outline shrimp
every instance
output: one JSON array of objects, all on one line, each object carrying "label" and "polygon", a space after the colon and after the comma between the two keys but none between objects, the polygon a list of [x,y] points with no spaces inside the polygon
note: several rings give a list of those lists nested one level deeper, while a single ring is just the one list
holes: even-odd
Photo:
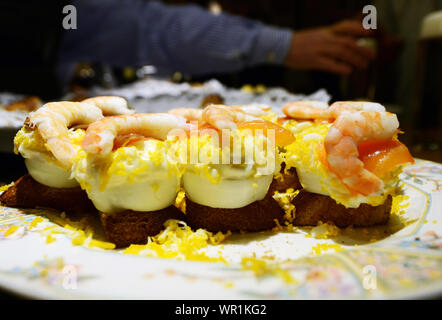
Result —
[{"label": "shrimp", "polygon": [[287,116],[296,119],[329,119],[331,116],[330,112],[326,103],[319,101],[312,101],[306,100],[304,101],[298,101],[292,102],[284,106],[282,110]]},{"label": "shrimp", "polygon": [[236,105],[231,107],[239,109],[241,110],[247,114],[251,116],[260,117],[266,115],[271,111],[271,107],[269,107],[264,105],[254,104],[250,104],[246,105]]},{"label": "shrimp", "polygon": [[88,127],[86,134],[82,142],[82,146],[85,151],[89,153],[104,156],[108,154],[112,151],[114,144],[114,140],[118,135],[133,134],[139,134],[146,137],[150,137],[161,140],[165,140],[172,130],[179,128],[185,129],[186,125],[185,118],[171,114],[163,113],[157,113],[155,114],[135,114],[107,117],[95,122]]},{"label": "shrimp", "polygon": [[381,179],[371,172],[364,168],[364,164],[359,158],[358,146],[367,141],[372,140],[387,140],[392,138],[397,131],[399,124],[396,115],[388,112],[366,111],[342,111],[334,122],[327,134],[324,141],[324,146],[326,151],[328,163],[331,170],[336,173],[343,183],[349,188],[366,196],[379,193],[383,188],[383,183]]},{"label": "shrimp", "polygon": [[202,120],[202,115],[203,111],[202,109],[190,108],[176,108],[168,111],[168,113],[183,117],[187,119],[189,121],[197,121]]},{"label": "shrimp", "polygon": [[[226,106],[224,107],[229,108],[232,110],[238,110],[239,112],[243,112],[251,116],[258,117],[266,115],[272,109],[266,106],[255,104],[250,104],[248,105],[242,105]],[[167,112],[176,115],[185,117],[188,121],[202,121],[203,109],[187,108],[175,108],[177,109],[172,109]]]},{"label": "shrimp", "polygon": [[128,108],[127,102],[124,98],[116,96],[96,96],[98,97],[89,98],[82,101],[82,103],[92,104],[96,107],[100,108],[105,116],[119,115],[126,114],[131,114],[135,112],[135,111]]},{"label": "shrimp", "polygon": [[[203,120],[208,124],[218,130],[226,129],[231,130],[239,129],[240,130],[250,130],[253,132],[259,132],[275,143],[280,146],[286,146],[294,141],[294,136],[290,131],[269,121],[257,117],[257,109],[245,109],[240,106],[233,106],[229,107],[222,105],[210,105],[203,110]],[[199,130],[203,133],[208,132],[204,130],[212,130],[202,126],[203,130]],[[261,106],[258,106],[260,113],[269,109],[261,109]],[[247,112],[255,111],[254,115],[247,113]]]},{"label": "shrimp", "polygon": [[378,103],[359,101],[342,101],[333,103],[330,107],[325,103],[318,101],[297,101],[285,105],[282,110],[287,116],[296,119],[319,119],[323,120],[330,119],[336,119],[339,114],[344,111],[367,111],[386,112],[385,107]]},{"label": "shrimp", "polygon": [[340,112],[345,110],[362,111],[367,111],[386,112],[386,110],[384,106],[378,103],[362,101],[339,101],[332,104],[329,109],[332,113],[332,114],[336,114],[336,112]]},{"label": "shrimp", "polygon": [[70,102],[64,101],[62,102],[52,102],[46,104],[34,112],[30,113],[29,118],[24,123],[29,127],[38,131],[45,142],[48,148],[55,158],[64,166],[70,168],[72,164],[71,160],[76,152],[69,140],[69,126],[80,123],[83,124],[89,124],[94,122],[103,118],[102,110],[92,105],[79,102]]},{"label": "shrimp", "polygon": [[219,130],[226,129],[237,129],[237,122],[243,121],[248,122],[246,121],[260,120],[260,118],[254,116],[246,113],[244,110],[237,106],[229,107],[222,105],[208,105],[203,111],[202,116],[203,120]]}]

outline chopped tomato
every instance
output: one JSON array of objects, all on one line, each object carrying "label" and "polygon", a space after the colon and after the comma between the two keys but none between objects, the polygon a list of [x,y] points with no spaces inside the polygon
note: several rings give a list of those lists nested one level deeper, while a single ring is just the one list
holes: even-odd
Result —
[{"label": "chopped tomato", "polygon": [[292,133],[288,130],[280,126],[269,121],[263,120],[253,120],[255,121],[241,122],[237,123],[238,129],[249,129],[253,131],[261,129],[263,133],[266,137],[269,137],[270,133],[269,129],[274,130],[275,144],[281,146],[286,146],[292,143],[295,139]]},{"label": "chopped tomato", "polygon": [[384,174],[393,170],[399,165],[407,163],[414,163],[414,160],[406,146],[397,140],[389,140],[385,141],[371,141],[363,143],[358,147],[359,155],[359,159],[364,163],[364,167],[379,177],[383,176]]}]

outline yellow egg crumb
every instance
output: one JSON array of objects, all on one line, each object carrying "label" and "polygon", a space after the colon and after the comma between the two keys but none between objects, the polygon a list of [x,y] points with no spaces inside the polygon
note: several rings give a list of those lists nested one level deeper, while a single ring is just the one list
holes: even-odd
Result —
[{"label": "yellow egg crumb", "polygon": [[263,259],[259,259],[252,257],[243,257],[241,261],[241,268],[244,270],[248,270],[253,272],[256,277],[262,277],[268,275],[273,275],[278,277],[282,279],[286,283],[290,284],[292,283],[296,283],[296,281],[287,270],[285,270],[281,267],[279,263],[271,262]]},{"label": "yellow egg crumb", "polygon": [[37,217],[35,218],[29,223],[28,228],[30,230],[32,229],[39,224],[39,223],[44,221],[42,217]]},{"label": "yellow egg crumb", "polygon": [[186,192],[182,189],[180,189],[180,190],[177,194],[177,196],[174,205],[176,207],[182,211],[184,214],[186,211],[185,193]]},{"label": "yellow egg crumb", "polygon": [[319,239],[325,239],[334,238],[339,235],[341,231],[338,227],[331,223],[327,222],[328,223],[319,222],[317,226],[311,229],[311,234],[314,238]]},{"label": "yellow egg crumb", "polygon": [[278,219],[274,219],[275,225],[274,229],[273,227],[272,230],[273,231],[275,232],[284,230],[283,226],[281,226],[280,221],[279,223]]},{"label": "yellow egg crumb", "polygon": [[403,195],[399,194],[393,196],[392,199],[391,213],[394,214],[401,214],[405,213],[405,209],[409,206],[409,196],[407,195]]},{"label": "yellow egg crumb", "polygon": [[[86,247],[106,249],[115,249],[115,244],[99,240],[93,238],[93,231],[84,219],[79,221],[72,221],[66,218],[64,214],[59,215],[49,214],[51,221],[58,225],[51,225],[42,229],[42,235],[46,237],[46,243],[54,242],[57,239],[52,235],[59,234],[66,234],[71,240],[73,245],[82,245]],[[49,221],[48,219],[41,217],[36,217],[29,223],[28,228],[30,230],[36,226],[39,222]]]},{"label": "yellow egg crumb", "polygon": [[46,244],[52,243],[52,242],[56,241],[56,238],[49,234],[46,236]]},{"label": "yellow egg crumb", "polygon": [[318,255],[325,251],[332,250],[333,250],[336,252],[338,252],[344,250],[339,244],[334,244],[320,243],[313,247],[312,248],[313,252]]},{"label": "yellow egg crumb", "polygon": [[140,255],[149,257],[170,258],[180,260],[186,260],[212,262],[226,262],[224,258],[220,256],[216,257],[210,257],[200,250],[211,244],[215,245],[220,243],[231,234],[229,232],[225,234],[219,232],[215,234],[211,232],[201,229],[194,231],[188,226],[184,222],[171,219],[166,221],[164,230],[154,237],[149,237],[147,245],[132,245],[123,251],[123,253]]},{"label": "yellow egg crumb", "polygon": [[12,235],[17,231],[19,230],[19,226],[15,225],[11,226],[10,226],[4,234],[4,237],[7,237]]},{"label": "yellow egg crumb", "polygon": [[0,186],[0,192],[7,191],[10,187],[14,185],[14,182],[11,183],[7,185]]},{"label": "yellow egg crumb", "polygon": [[88,245],[88,246],[93,247],[104,249],[108,250],[113,249],[116,247],[114,243],[92,239],[91,239]]},{"label": "yellow egg crumb", "polygon": [[86,239],[86,237],[83,232],[79,232],[79,234],[75,236],[72,240],[72,244],[75,245],[82,245]]},{"label": "yellow egg crumb", "polygon": [[299,194],[300,190],[294,190],[293,188],[289,188],[284,192],[280,192],[276,191],[273,196],[273,197],[278,203],[284,211],[285,213],[284,217],[287,222],[290,223],[294,221],[296,208],[295,207],[292,203],[293,199]]}]

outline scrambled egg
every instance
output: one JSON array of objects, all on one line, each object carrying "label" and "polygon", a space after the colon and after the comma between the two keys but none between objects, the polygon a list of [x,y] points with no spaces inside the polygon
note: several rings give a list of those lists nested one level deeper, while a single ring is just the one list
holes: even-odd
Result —
[{"label": "scrambled egg", "polygon": [[220,243],[231,234],[229,232],[225,234],[220,232],[214,233],[201,229],[194,231],[183,222],[171,219],[165,222],[166,228],[157,235],[153,237],[149,237],[147,245],[131,245],[122,252],[128,254],[132,254],[151,257],[170,258],[180,260],[187,260],[209,262],[227,262],[221,257],[210,257],[202,250],[209,245],[215,245]]},{"label": "scrambled egg", "polygon": [[[250,135],[245,131],[237,130],[232,132],[228,138],[223,138],[223,142],[218,142],[218,136],[214,136],[207,134],[201,136],[191,135],[190,138],[178,141],[174,147],[177,152],[179,161],[181,163],[187,164],[186,169],[187,170],[204,174],[212,183],[218,183],[222,176],[229,175],[230,178],[242,178],[272,174],[279,171],[281,160],[275,148],[264,135]],[[226,165],[231,168],[239,170],[232,170],[226,169]]]},{"label": "scrambled egg", "polygon": [[[14,151],[17,155],[19,153],[25,158],[32,158],[33,153],[37,152],[43,154],[48,161],[57,162],[44,141],[38,130],[32,129],[27,126],[23,126],[17,133],[14,139]],[[81,143],[85,135],[85,131],[82,129],[70,129],[68,137],[69,140],[77,150],[81,148]]]}]

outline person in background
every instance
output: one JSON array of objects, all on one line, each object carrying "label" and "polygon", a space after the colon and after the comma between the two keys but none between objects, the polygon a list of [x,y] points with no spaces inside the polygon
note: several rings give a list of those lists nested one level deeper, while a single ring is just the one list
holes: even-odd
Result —
[{"label": "person in background", "polygon": [[[365,68],[376,55],[372,50],[358,45],[357,39],[371,35],[370,31],[364,30],[360,21],[346,20],[330,26],[308,30],[294,31],[289,29],[270,26],[257,21],[224,13],[214,14],[196,5],[169,5],[156,1],[132,0],[76,0],[72,1],[59,1],[57,6],[52,6],[52,10],[42,10],[32,1],[36,8],[25,7],[27,15],[22,14],[21,20],[28,23],[28,29],[15,22],[15,28],[22,28],[21,36],[31,38],[29,34],[35,33],[39,26],[45,27],[45,33],[36,32],[47,36],[37,44],[37,56],[43,59],[46,64],[45,70],[52,67],[61,88],[66,88],[78,62],[101,63],[116,67],[154,65],[160,75],[170,75],[177,71],[183,74],[194,75],[235,72],[247,67],[266,64],[283,65],[293,69],[318,70],[339,74],[350,74],[353,70]],[[40,74],[39,58],[31,63],[25,59],[26,54],[25,45],[20,41],[16,43],[20,48],[12,48],[5,60],[2,56],[8,53],[0,53],[0,66],[10,68],[12,76],[16,77],[19,67],[26,61],[28,73],[27,83],[34,83],[34,89],[45,80],[31,80]],[[77,29],[62,30],[62,7],[69,4],[76,8]],[[0,23],[0,34],[8,33],[7,20]],[[2,12],[7,18],[9,6],[3,4]],[[0,80],[0,90],[2,85],[9,82]],[[38,71],[29,73],[34,67]],[[32,20],[32,12],[37,19]],[[51,25],[48,20],[54,21]],[[40,44],[49,43],[45,46]],[[10,0],[4,1],[14,3]]]}]

